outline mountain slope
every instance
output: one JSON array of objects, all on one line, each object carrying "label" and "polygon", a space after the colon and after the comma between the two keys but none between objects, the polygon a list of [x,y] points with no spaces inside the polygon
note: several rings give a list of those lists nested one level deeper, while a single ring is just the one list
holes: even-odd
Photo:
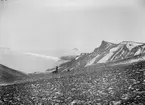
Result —
[{"label": "mountain slope", "polygon": [[[144,76],[145,72],[145,61],[141,61],[143,62],[139,62],[136,64],[130,64],[118,66],[118,65],[110,67],[111,66],[102,67],[98,68],[97,66],[93,67],[92,65],[86,67],[82,70],[74,72],[73,71],[61,73],[53,74],[50,76],[46,76],[49,78],[42,79],[36,80],[38,81],[33,81],[22,83],[14,84],[6,86],[1,87],[0,92],[0,104],[3,105],[19,105],[23,104],[28,105],[62,105],[145,105],[145,80]],[[144,65],[141,68],[140,65]]]},{"label": "mountain slope", "polygon": [[[113,44],[108,47],[103,47],[105,48],[101,47],[106,45],[103,43],[107,43],[108,46],[108,42],[104,42],[104,40],[98,50],[94,51],[93,53],[97,54],[96,55],[95,57],[90,60],[89,61],[87,64],[88,65],[90,65],[94,63],[104,63],[112,61],[115,61],[123,59],[132,57],[136,55],[139,55],[144,53],[145,44],[141,43],[140,43],[125,41],[118,44]],[[91,61],[93,60],[94,62]],[[101,48],[101,52],[100,50]]]},{"label": "mountain slope", "polygon": [[[72,60],[68,62],[61,64],[59,68],[63,70],[68,70],[77,69],[77,71],[74,70],[69,72],[57,73],[48,74],[46,78],[36,80],[23,83],[14,84],[6,86],[1,87],[0,92],[0,103],[3,105],[11,104],[15,105],[20,104],[33,105],[37,104],[50,105],[54,104],[79,105],[145,105],[145,61],[144,44],[140,43],[131,42],[124,42],[117,44],[110,43],[103,41],[101,46],[97,48],[91,53],[84,53],[76,57]],[[132,47],[128,46],[129,43],[133,43]],[[103,62],[100,60],[104,59]],[[87,65],[89,61],[89,65]],[[41,76],[44,77],[44,75]],[[100,62],[102,63],[97,63]]]},{"label": "mountain slope", "polygon": [[102,41],[101,45],[97,48],[91,53],[84,53],[83,55],[83,53],[78,56],[69,62],[63,63],[65,64],[60,65],[60,69],[62,69],[59,71],[64,70],[69,70],[76,69],[89,66],[96,64],[112,62],[115,62],[129,58],[132,58],[139,55],[143,55],[145,51],[145,44],[143,43],[134,42],[130,41],[124,41],[118,44],[110,43],[111,42]]},{"label": "mountain slope", "polygon": [[1,64],[0,65],[0,83],[11,83],[18,80],[22,80],[27,78],[29,76],[27,75],[26,74],[16,70],[12,69]]}]

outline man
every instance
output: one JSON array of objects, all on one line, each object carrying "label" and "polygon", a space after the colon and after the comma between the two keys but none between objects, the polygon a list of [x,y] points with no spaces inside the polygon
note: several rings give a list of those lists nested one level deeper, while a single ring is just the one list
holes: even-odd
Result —
[{"label": "man", "polygon": [[58,67],[57,65],[55,71],[52,72],[54,73],[58,73]]}]

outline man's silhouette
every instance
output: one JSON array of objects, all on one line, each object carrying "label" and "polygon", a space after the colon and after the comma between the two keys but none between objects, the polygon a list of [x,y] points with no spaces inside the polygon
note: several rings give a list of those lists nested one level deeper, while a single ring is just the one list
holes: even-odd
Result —
[{"label": "man's silhouette", "polygon": [[52,72],[54,73],[58,73],[58,67],[57,65],[55,71]]}]

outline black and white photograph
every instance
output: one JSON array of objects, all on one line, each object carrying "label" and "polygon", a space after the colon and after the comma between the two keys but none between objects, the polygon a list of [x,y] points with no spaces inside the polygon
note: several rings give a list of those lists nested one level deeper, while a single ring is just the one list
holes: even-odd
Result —
[{"label": "black and white photograph", "polygon": [[0,0],[0,105],[145,105],[145,0]]}]

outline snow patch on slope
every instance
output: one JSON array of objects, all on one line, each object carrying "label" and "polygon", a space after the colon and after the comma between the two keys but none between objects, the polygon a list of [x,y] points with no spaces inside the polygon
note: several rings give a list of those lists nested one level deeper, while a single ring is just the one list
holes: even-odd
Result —
[{"label": "snow patch on slope", "polygon": [[98,55],[88,62],[85,66],[89,66],[93,64],[100,55],[98,53]]},{"label": "snow patch on slope", "polygon": [[98,63],[103,63],[110,59],[110,58],[114,53],[114,52],[120,48],[120,46],[118,46],[113,48],[109,51],[110,52],[103,57],[103,58],[98,61]]},{"label": "snow patch on slope", "polygon": [[129,41],[125,41],[120,44],[125,44],[126,46],[129,50],[133,50],[131,49],[137,46],[144,44],[142,43],[137,43]]},{"label": "snow patch on slope", "polygon": [[80,58],[78,55],[75,59],[76,60]]},{"label": "snow patch on slope", "polygon": [[112,65],[113,66],[122,64],[131,63],[129,64],[141,61],[144,61],[145,59],[145,55],[137,58],[130,59],[129,61],[127,61],[123,62],[125,61],[117,63]]},{"label": "snow patch on slope", "polygon": [[138,49],[136,53],[133,55],[137,55],[141,54],[141,49]]}]

